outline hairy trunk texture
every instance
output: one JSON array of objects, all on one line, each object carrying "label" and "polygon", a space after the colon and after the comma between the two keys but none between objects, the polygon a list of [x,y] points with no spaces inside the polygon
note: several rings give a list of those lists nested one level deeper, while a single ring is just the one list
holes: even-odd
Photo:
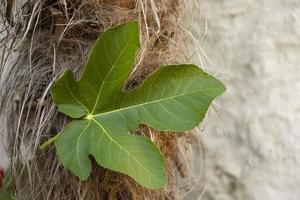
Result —
[{"label": "hairy trunk texture", "polygon": [[66,68],[70,68],[78,74],[80,74],[91,46],[98,36],[107,28],[115,25],[137,19],[140,25],[142,46],[133,73],[126,86],[132,88],[139,84],[148,74],[161,65],[180,62],[188,62],[195,52],[184,53],[185,46],[194,40],[182,26],[185,9],[193,7],[197,9],[198,1],[192,6],[194,1],[174,0],[67,0],[18,1],[7,0],[1,16],[4,24],[3,30],[7,34],[2,40],[1,53],[2,59],[0,68],[1,78],[0,108],[4,126],[4,132],[8,140],[8,147],[13,177],[15,178],[15,187],[17,199],[113,199],[173,199],[180,198],[195,187],[200,187],[198,170],[194,173],[190,158],[192,154],[201,154],[199,139],[193,134],[160,134],[145,126],[141,126],[139,133],[150,137],[160,148],[166,160],[166,167],[170,184],[161,190],[149,190],[140,186],[127,176],[101,168],[94,162],[93,170],[89,179],[83,182],[62,167],[56,156],[54,146],[43,152],[39,148],[39,144],[59,132],[68,119],[57,111],[50,98],[49,91],[52,83]]}]

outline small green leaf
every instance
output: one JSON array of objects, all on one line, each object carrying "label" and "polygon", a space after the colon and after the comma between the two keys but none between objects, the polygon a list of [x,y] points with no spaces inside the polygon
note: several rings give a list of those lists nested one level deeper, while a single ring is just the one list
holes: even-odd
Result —
[{"label": "small green leaf", "polygon": [[7,173],[7,174],[4,179],[3,185],[0,188],[0,200],[14,200],[16,199],[14,190],[13,189],[13,178],[11,172],[11,170],[10,169]]},{"label": "small green leaf", "polygon": [[131,71],[139,45],[139,39],[138,26],[136,22],[132,22],[107,30],[97,41],[90,54],[80,81],[75,81],[72,73],[69,69],[56,81],[51,90],[51,96],[61,112],[73,118],[77,118],[64,127],[56,142],[57,153],[63,165],[83,180],[87,179],[91,170],[91,162],[88,155],[93,156],[98,164],[105,168],[123,173],[130,176],[143,186],[154,189],[163,187],[166,183],[166,176],[164,168],[164,161],[158,148],[146,137],[130,135],[130,132],[138,129],[138,125],[142,123],[150,126],[159,131],[171,131],[178,132],[193,129],[201,122],[212,100],[225,91],[223,84],[194,65],[175,65],[162,67],[151,75],[139,86],[134,90],[125,92],[121,90]]}]

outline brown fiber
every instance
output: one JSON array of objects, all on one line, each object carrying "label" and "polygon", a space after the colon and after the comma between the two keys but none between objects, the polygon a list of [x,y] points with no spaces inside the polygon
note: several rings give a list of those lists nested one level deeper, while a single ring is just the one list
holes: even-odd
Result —
[{"label": "brown fiber", "polygon": [[188,148],[199,149],[197,137],[191,134],[158,133],[143,125],[138,133],[151,138],[159,147],[165,158],[169,183],[166,187],[159,190],[149,190],[140,186],[128,176],[101,168],[93,160],[93,170],[88,180],[81,181],[71,173],[63,168],[58,160],[53,145],[43,152],[39,149],[39,145],[59,132],[69,119],[57,111],[49,95],[49,89],[54,80],[67,68],[72,69],[78,76],[82,70],[90,47],[99,35],[107,28],[132,20],[137,20],[140,25],[142,46],[137,58],[133,73],[127,84],[127,88],[132,88],[139,84],[149,73],[161,65],[189,61],[183,50],[184,41],[187,37],[180,26],[183,11],[186,5],[186,0],[55,0],[27,1],[21,6],[12,8],[10,0],[7,9],[2,9],[2,20],[7,20],[5,30],[7,37],[1,39],[2,58],[0,68],[1,77],[0,82],[0,100],[1,118],[8,142],[8,151],[12,163],[11,167],[15,182],[14,186],[18,200],[58,200],[62,199],[71,200],[89,200],[102,199],[117,200],[176,199],[190,191],[195,184],[180,185],[181,180],[186,180],[194,175],[190,173],[186,150]]}]

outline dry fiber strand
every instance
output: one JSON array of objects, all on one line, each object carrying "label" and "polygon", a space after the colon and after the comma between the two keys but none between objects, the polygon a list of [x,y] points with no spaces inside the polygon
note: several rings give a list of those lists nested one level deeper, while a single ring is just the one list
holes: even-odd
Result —
[{"label": "dry fiber strand", "polygon": [[102,168],[93,161],[93,168],[90,178],[86,181],[81,181],[71,173],[63,168],[57,158],[54,146],[50,147],[44,152],[39,149],[39,145],[59,132],[68,120],[65,116],[57,112],[49,94],[49,90],[53,82],[65,69],[70,68],[79,76],[92,44],[103,31],[110,27],[136,19],[140,23],[141,41],[141,46],[134,70],[126,86],[132,88],[139,84],[147,75],[161,65],[182,62],[189,62],[189,58],[183,51],[184,42],[187,37],[180,26],[183,11],[186,7],[186,0],[63,0],[19,1],[8,0],[1,6],[1,19],[5,26],[0,27],[5,36],[1,36],[0,93],[1,122],[3,126],[3,133],[8,142],[7,148],[11,161],[11,168],[14,179],[14,188],[18,199],[33,200],[53,199],[80,200],[110,199],[108,200],[178,199],[190,192],[195,187],[200,187],[196,180],[180,186],[181,180],[190,180],[194,175],[189,166],[189,148],[200,154],[198,140],[199,136],[183,133],[178,134],[168,133],[158,133],[146,126],[141,125],[139,132],[132,134],[140,134],[150,137],[159,147],[165,158],[169,183],[165,188],[158,190],[149,190],[139,185],[128,176]]}]

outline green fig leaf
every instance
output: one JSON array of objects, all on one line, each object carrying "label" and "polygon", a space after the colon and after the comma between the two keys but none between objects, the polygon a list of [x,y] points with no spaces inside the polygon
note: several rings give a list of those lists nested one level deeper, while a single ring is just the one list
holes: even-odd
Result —
[{"label": "green fig leaf", "polygon": [[[4,178],[3,183],[0,183],[0,200],[14,200],[16,199],[15,195],[14,186],[14,182],[11,170],[8,170],[7,174]],[[3,177],[0,177],[0,181],[2,181],[1,178]]]},{"label": "green fig leaf", "polygon": [[67,70],[54,84],[51,89],[51,95],[60,112],[61,112],[75,119],[64,127],[55,143],[58,156],[64,167],[69,169],[82,180],[88,179],[91,169],[91,160],[88,156],[92,155],[100,166],[108,169],[126,174],[145,187],[154,189],[163,187],[166,183],[166,177],[163,158],[159,150],[149,138],[130,134],[130,132],[138,130],[139,124],[146,124],[159,131],[169,131],[178,132],[190,130],[197,126],[202,120],[210,104],[214,99],[225,91],[225,87],[221,82],[204,72],[198,67],[194,65],[178,65],[164,66],[154,72],[140,85],[136,89],[129,91],[123,91],[123,87],[131,72],[139,46],[139,34],[137,22],[131,22],[110,29],[103,33],[92,49],[80,80],[76,81],[71,71]]}]

